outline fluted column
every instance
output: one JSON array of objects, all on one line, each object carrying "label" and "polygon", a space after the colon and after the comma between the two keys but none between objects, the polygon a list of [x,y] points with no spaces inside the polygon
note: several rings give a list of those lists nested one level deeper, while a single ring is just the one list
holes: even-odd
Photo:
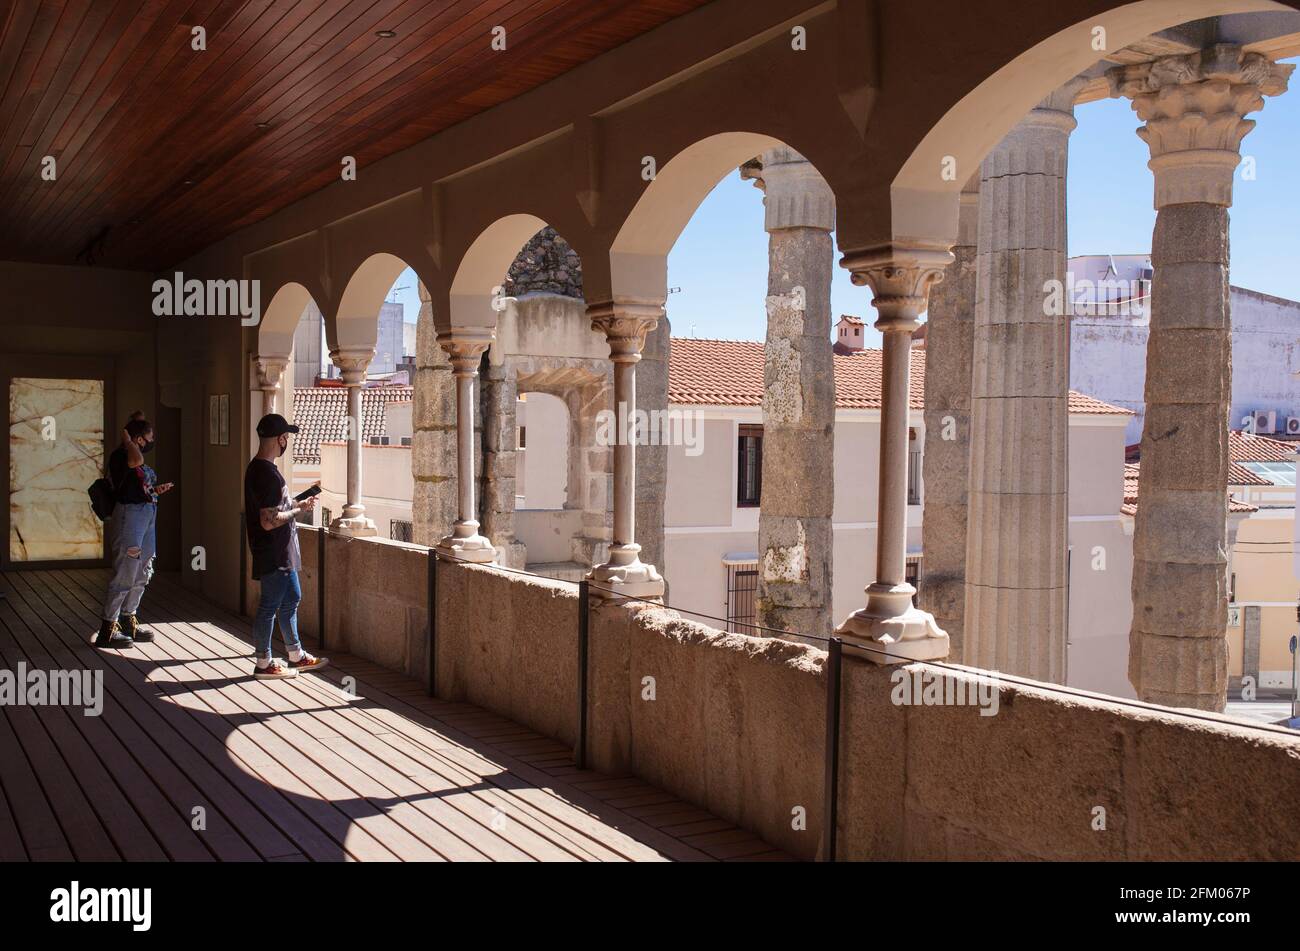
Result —
[{"label": "fluted column", "polygon": [[1144,126],[1137,131],[1150,148],[1157,214],[1152,244],[1153,279],[1138,506],[1134,529],[1133,622],[1130,637],[1129,678],[1141,698],[1150,702],[1222,711],[1226,703],[1227,528],[1228,415],[1231,403],[1231,322],[1229,288],[1229,209],[1240,143],[1256,123],[1243,116],[1263,107],[1263,96],[1283,93],[1293,67],[1271,63],[1263,56],[1223,43],[1199,52],[1115,69],[1107,73],[1114,94],[1130,98]]},{"label": "fluted column", "polygon": [[331,351],[331,359],[340,370],[342,379],[347,389],[347,498],[342,513],[330,526],[333,532],[354,536],[372,536],[378,534],[373,521],[366,516],[363,502],[362,467],[362,392],[367,368],[374,355],[374,350],[351,348]]},{"label": "fluted column", "polygon": [[1071,109],[1080,82],[1071,81],[1035,107],[986,158],[981,168],[971,408],[971,435],[963,660],[971,665],[1051,682],[1064,681],[1067,606],[1069,309],[1050,305],[1061,298],[1066,276],[1066,172],[1068,137],[1076,124]]},{"label": "fluted column", "polygon": [[456,385],[456,442],[458,517],[451,532],[439,542],[438,548],[460,560],[488,564],[496,560],[497,552],[491,541],[480,533],[475,498],[474,422],[475,402],[475,382],[482,356],[492,342],[493,332],[490,327],[458,328],[438,335],[438,342],[449,356]]},{"label": "fluted column", "polygon": [[868,659],[881,664],[944,658],[949,652],[949,638],[930,615],[911,604],[915,590],[905,579],[907,516],[908,425],[911,342],[920,314],[926,310],[931,285],[942,279],[943,269],[953,261],[953,255],[942,247],[886,247],[846,254],[840,263],[852,273],[853,284],[872,287],[878,318],[875,325],[884,337],[876,570],[876,581],[867,587],[867,605],[847,618],[836,631],[847,641],[869,648]]},{"label": "fluted column", "polygon": [[957,244],[953,248],[955,260],[931,292],[926,325],[923,472],[924,497],[921,607],[934,613],[936,623],[949,634],[952,659],[963,659],[970,438],[970,406],[976,278],[976,237],[979,207],[979,174],[974,175],[962,191]]},{"label": "fluted column", "polygon": [[278,408],[278,399],[279,389],[283,373],[288,363],[288,357],[279,357],[259,356],[256,362],[258,381],[258,385],[262,392],[263,405],[262,410],[263,415],[280,412]]},{"label": "fluted column", "polygon": [[834,195],[813,166],[797,152],[785,147],[769,150],[741,169],[764,192],[765,228],[770,237],[763,403],[763,473],[759,520],[757,613],[760,625],[825,636],[832,630],[832,536],[835,391],[833,357],[830,345],[830,297],[835,211]]},{"label": "fluted column", "polygon": [[654,330],[663,315],[663,302],[620,300],[589,304],[587,310],[593,331],[605,333],[614,367],[614,422],[613,535],[607,563],[593,568],[588,578],[596,584],[593,594],[609,598],[621,597],[658,598],[664,594],[664,583],[655,566],[640,561],[640,546],[635,543],[636,453],[636,368],[648,333]]}]

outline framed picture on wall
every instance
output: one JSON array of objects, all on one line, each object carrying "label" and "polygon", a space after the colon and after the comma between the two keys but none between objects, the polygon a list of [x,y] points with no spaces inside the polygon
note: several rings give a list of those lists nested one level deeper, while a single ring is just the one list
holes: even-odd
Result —
[{"label": "framed picture on wall", "polygon": [[209,445],[229,445],[229,394],[214,394],[209,396]]}]

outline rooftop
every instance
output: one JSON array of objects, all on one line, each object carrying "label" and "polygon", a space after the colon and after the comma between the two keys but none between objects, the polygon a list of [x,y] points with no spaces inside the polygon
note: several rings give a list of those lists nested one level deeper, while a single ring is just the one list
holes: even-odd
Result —
[{"label": "rooftop", "polygon": [[[687,405],[760,406],[764,388],[764,345],[756,341],[734,341],[688,338],[672,338],[669,377],[669,402]],[[837,407],[848,409],[879,409],[881,404],[882,350],[866,349],[853,354],[833,354]],[[1071,414],[1129,416],[1131,412],[1071,390],[1069,404]],[[917,410],[924,409],[925,354],[923,349],[912,350],[909,406]]]},{"label": "rooftop", "polygon": [[[300,429],[293,441],[294,463],[318,465],[320,461],[320,445],[324,442],[342,441],[346,438],[345,423],[347,412],[347,388],[340,386],[295,387],[293,408],[294,422]],[[413,385],[394,385],[362,388],[362,442],[368,442],[372,436],[386,436],[385,404],[409,402],[413,399]]]},{"label": "rooftop", "polygon": [[[1124,469],[1124,502],[1121,507],[1121,514],[1132,517],[1136,514],[1138,500],[1140,463],[1126,463]],[[1258,507],[1240,500],[1229,494],[1228,499],[1228,512],[1234,514],[1248,514],[1258,511]],[[1242,469],[1241,473],[1230,472],[1229,485],[1257,484],[1252,482],[1237,482],[1236,475],[1251,476],[1248,471]],[[1261,479],[1262,484],[1268,484]]]}]

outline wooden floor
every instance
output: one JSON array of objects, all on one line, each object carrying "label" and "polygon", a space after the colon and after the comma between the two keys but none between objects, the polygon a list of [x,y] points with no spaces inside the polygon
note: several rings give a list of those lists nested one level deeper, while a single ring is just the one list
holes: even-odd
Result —
[{"label": "wooden floor", "polygon": [[[0,860],[428,860],[563,861],[586,860],[780,860],[786,857],[755,836],[636,779],[576,770],[569,749],[480,708],[429,699],[420,684],[354,657],[330,653],[332,668],[286,682],[254,681],[248,621],[220,611],[163,575],[153,579],[140,614],[158,640],[126,651],[98,651],[89,646],[98,618],[107,572],[84,570],[6,572],[0,580],[0,668],[103,670],[103,715],[86,717],[78,707],[0,705]],[[344,693],[344,677],[355,678],[355,697]]]}]

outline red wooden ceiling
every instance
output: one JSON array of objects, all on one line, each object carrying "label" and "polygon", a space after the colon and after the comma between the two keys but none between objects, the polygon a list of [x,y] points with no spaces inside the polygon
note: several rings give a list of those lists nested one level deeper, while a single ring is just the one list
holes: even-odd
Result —
[{"label": "red wooden ceiling", "polygon": [[[0,0],[0,259],[160,269],[338,179],[342,155],[354,155],[360,168],[542,83],[708,0],[161,0]],[[198,24],[207,30],[207,52],[191,50],[191,29]],[[490,52],[491,29],[506,26],[507,51]],[[57,161],[57,181],[42,181],[42,159],[49,154]],[[395,30],[394,38],[376,37],[378,30]]]}]

